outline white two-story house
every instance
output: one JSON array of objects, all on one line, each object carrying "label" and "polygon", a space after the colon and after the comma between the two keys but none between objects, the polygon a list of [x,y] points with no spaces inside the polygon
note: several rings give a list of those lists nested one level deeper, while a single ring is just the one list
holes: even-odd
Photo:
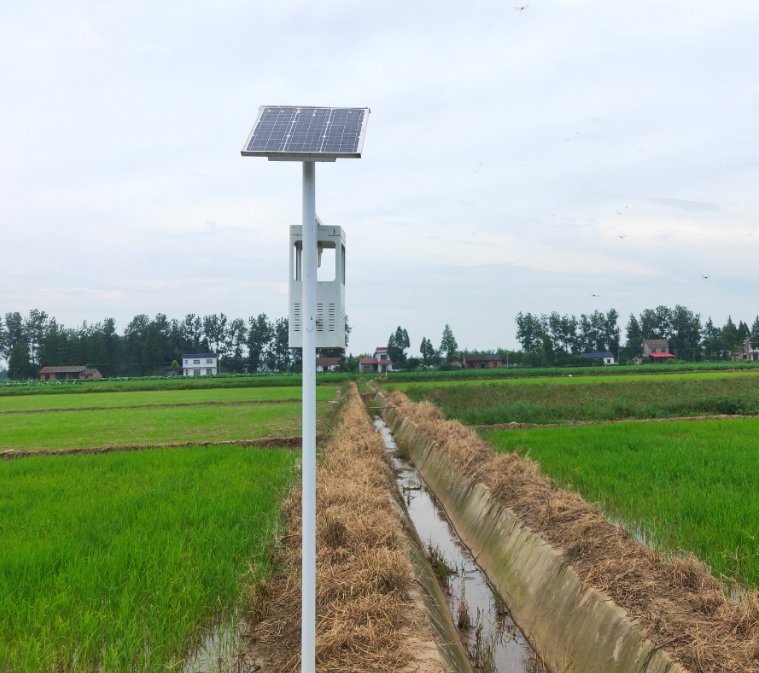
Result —
[{"label": "white two-story house", "polygon": [[183,376],[199,376],[214,375],[218,374],[218,354],[209,353],[205,354],[182,354]]}]

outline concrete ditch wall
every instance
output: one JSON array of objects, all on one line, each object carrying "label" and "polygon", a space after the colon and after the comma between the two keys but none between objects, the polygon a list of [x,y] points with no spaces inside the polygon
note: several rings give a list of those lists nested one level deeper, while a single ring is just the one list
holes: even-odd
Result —
[{"label": "concrete ditch wall", "polygon": [[646,639],[637,623],[607,596],[593,588],[584,588],[577,573],[561,559],[560,554],[519,522],[514,513],[496,501],[487,488],[461,472],[437,445],[394,408],[388,408],[383,394],[377,393],[375,398],[385,421],[393,431],[400,447],[410,455],[417,468],[444,508],[460,537],[506,602],[514,620],[550,669],[556,673],[574,672],[632,673],[687,673],[684,669]]}]

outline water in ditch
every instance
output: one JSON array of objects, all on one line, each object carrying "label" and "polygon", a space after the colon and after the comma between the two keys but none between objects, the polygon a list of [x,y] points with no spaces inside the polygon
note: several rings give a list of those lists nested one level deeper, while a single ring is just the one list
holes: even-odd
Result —
[{"label": "water in ditch", "polygon": [[[482,673],[542,673],[544,669],[526,639],[511,618],[505,606],[466,546],[462,543],[439,502],[427,486],[416,468],[398,450],[393,433],[380,417],[374,419],[375,428],[382,434],[396,477],[396,481],[416,530],[428,553],[439,566],[440,558],[452,572],[443,584],[443,592],[473,667]],[[468,621],[469,626],[459,626]],[[464,618],[462,611],[468,616],[468,620]]]}]

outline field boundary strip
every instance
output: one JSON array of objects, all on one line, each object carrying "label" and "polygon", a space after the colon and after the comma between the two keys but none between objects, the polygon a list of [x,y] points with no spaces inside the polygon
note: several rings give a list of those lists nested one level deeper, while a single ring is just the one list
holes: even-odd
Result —
[{"label": "field boundary strip", "polygon": [[102,411],[131,409],[152,408],[187,407],[198,406],[228,406],[252,404],[271,404],[300,403],[303,401],[298,398],[287,398],[289,399],[267,400],[216,401],[180,403],[149,404],[118,406],[96,407],[80,407],[22,410],[0,410],[0,415],[7,414],[26,414],[59,412]]},{"label": "field boundary strip", "polygon": [[[0,451],[0,459],[4,460],[40,456],[63,456],[77,454],[97,454],[124,451],[138,451],[177,448],[229,446],[299,449],[302,445],[302,437],[297,435],[292,437],[279,437],[256,439],[173,443],[165,444],[142,444],[118,446],[75,448],[48,450],[16,450],[12,449]],[[317,433],[317,442],[323,442],[326,438],[325,433]]]},{"label": "field boundary strip", "polygon": [[724,414],[718,415],[639,419],[626,419],[591,421],[573,421],[565,423],[543,424],[514,422],[488,425],[469,426],[478,432],[550,428],[564,428],[606,425],[630,423],[662,423],[679,421],[683,422],[714,421],[740,419],[755,419],[759,418],[758,414],[744,415],[733,415]]}]

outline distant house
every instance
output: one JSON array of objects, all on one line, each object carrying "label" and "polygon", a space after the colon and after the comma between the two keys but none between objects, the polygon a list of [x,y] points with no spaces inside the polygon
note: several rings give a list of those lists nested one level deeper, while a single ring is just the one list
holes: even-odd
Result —
[{"label": "distant house", "polygon": [[746,336],[744,339],[741,349],[731,354],[731,361],[759,361],[759,348],[752,348],[750,337]]},{"label": "distant house", "polygon": [[593,359],[603,359],[603,364],[606,366],[615,364],[614,355],[610,352],[599,352],[597,353],[582,353],[581,355],[586,358]]},{"label": "distant house", "polygon": [[362,373],[380,373],[400,371],[400,367],[391,361],[388,354],[388,348],[384,347],[377,347],[372,357],[361,358],[359,361],[359,371]]},{"label": "distant house", "polygon": [[316,370],[318,373],[327,372],[334,372],[339,371],[340,367],[340,358],[316,358]]},{"label": "distant house", "polygon": [[199,376],[214,375],[218,374],[218,355],[213,353],[208,353],[204,354],[182,354],[183,368],[183,376]]},{"label": "distant house", "polygon": [[400,367],[395,363],[391,362],[388,353],[388,347],[379,347],[375,349],[374,357],[377,361],[378,372],[381,373],[387,372],[400,371]]},{"label": "distant house", "polygon": [[464,355],[461,362],[462,368],[466,369],[499,368],[503,366],[501,355],[473,353]]},{"label": "distant house", "polygon": [[644,339],[642,343],[642,355],[634,359],[635,364],[639,365],[645,362],[661,363],[666,362],[670,358],[675,358],[669,351],[668,341],[661,339]]},{"label": "distant house", "polygon": [[59,367],[53,366],[51,367],[45,367],[40,370],[40,380],[62,380],[85,379],[102,379],[102,374],[95,368],[88,368],[85,366],[63,366]]}]

